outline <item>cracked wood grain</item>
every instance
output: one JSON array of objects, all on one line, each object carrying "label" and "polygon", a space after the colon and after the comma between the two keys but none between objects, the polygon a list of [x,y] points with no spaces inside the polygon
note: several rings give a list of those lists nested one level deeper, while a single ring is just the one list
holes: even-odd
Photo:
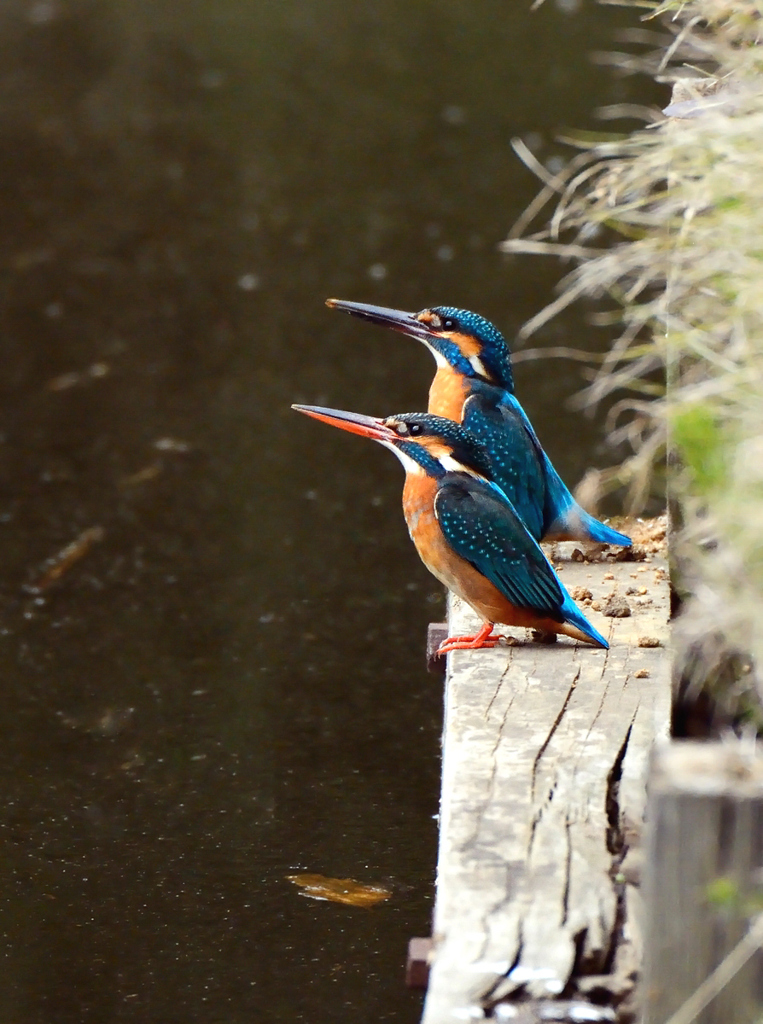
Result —
[{"label": "cracked wood grain", "polygon": [[[649,636],[667,642],[668,586],[664,559],[652,554],[647,562],[561,563],[560,575],[568,588],[584,587],[603,608],[610,594],[647,588],[648,601],[633,604],[631,617],[612,619],[583,606],[593,625],[610,639],[609,653],[563,639],[549,646],[529,642],[478,652],[458,651],[449,656],[446,689],[440,840],[434,930],[435,950],[422,1024],[445,1024],[489,1011],[496,1002],[517,997],[538,999],[582,997],[585,977],[605,977],[613,992],[624,993],[633,983],[641,958],[637,889],[616,879],[618,864],[639,834],[644,813],[647,760],[656,736],[667,736],[670,698],[669,667],[664,647],[638,647],[638,637]],[[469,632],[475,623],[470,611],[451,597],[450,632]]]}]

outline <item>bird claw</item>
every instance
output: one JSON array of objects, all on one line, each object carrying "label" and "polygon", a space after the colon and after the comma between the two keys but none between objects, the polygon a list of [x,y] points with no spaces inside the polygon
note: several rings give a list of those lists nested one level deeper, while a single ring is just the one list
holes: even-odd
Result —
[{"label": "bird claw", "polygon": [[438,657],[456,650],[473,650],[496,647],[503,641],[510,639],[500,634],[493,634],[492,625],[486,624],[476,635],[447,637],[440,645],[436,653]]},{"label": "bird claw", "polygon": [[473,650],[491,648],[498,646],[502,638],[498,637],[476,642],[477,638],[465,636],[448,638],[437,650],[437,656],[441,656],[456,650]]}]

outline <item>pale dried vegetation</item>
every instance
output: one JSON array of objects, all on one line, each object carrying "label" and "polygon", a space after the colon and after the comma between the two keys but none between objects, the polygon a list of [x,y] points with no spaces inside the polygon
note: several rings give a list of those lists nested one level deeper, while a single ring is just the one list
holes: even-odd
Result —
[{"label": "pale dried vegetation", "polygon": [[550,176],[518,142],[517,151],[545,182],[542,191],[505,243],[506,251],[559,254],[574,262],[557,299],[524,328],[528,334],[581,295],[606,297],[611,311],[601,315],[621,322],[622,332],[585,391],[586,402],[614,401],[610,418],[611,439],[629,444],[632,453],[622,465],[600,477],[601,488],[625,487],[628,511],[639,512],[651,491],[665,487],[661,468],[668,448],[668,488],[680,525],[672,543],[687,600],[675,634],[682,648],[702,663],[702,675],[718,656],[718,635],[734,653],[732,672],[722,672],[725,702],[738,712],[754,676],[748,664],[763,666],[763,50],[763,4],[749,0],[692,0],[660,4],[634,3],[634,41],[641,52],[612,56],[626,70],[646,70],[675,89],[667,113],[644,111],[645,127],[623,137],[575,140],[580,152],[559,175]]}]

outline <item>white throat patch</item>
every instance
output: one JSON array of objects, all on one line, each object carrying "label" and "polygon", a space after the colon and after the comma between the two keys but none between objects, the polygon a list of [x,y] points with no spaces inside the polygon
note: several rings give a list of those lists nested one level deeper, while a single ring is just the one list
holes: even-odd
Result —
[{"label": "white throat patch", "polygon": [[393,443],[384,441],[381,443],[395,454],[402,464],[407,474],[424,474],[425,470],[418,462]]},{"label": "white throat patch", "polygon": [[435,360],[438,369],[445,369],[450,368],[450,364],[443,354],[427,341],[424,341],[425,346],[429,349]]},{"label": "white throat patch", "polygon": [[488,374],[482,361],[478,355],[473,355],[469,357],[469,363],[478,375],[489,379],[490,375]]}]

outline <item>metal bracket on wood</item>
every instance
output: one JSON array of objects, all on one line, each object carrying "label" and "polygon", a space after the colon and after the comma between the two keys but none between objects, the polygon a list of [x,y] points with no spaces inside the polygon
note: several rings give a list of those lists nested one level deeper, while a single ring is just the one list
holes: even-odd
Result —
[{"label": "metal bracket on wood", "polygon": [[438,623],[429,623],[427,631],[426,656],[427,660],[427,668],[429,672],[444,675],[446,670],[446,656],[436,654],[440,646],[449,635],[447,622],[442,622]]},{"label": "metal bracket on wood", "polygon": [[429,977],[429,966],[433,943],[431,938],[416,937],[409,939],[405,980],[407,988],[426,990]]}]

